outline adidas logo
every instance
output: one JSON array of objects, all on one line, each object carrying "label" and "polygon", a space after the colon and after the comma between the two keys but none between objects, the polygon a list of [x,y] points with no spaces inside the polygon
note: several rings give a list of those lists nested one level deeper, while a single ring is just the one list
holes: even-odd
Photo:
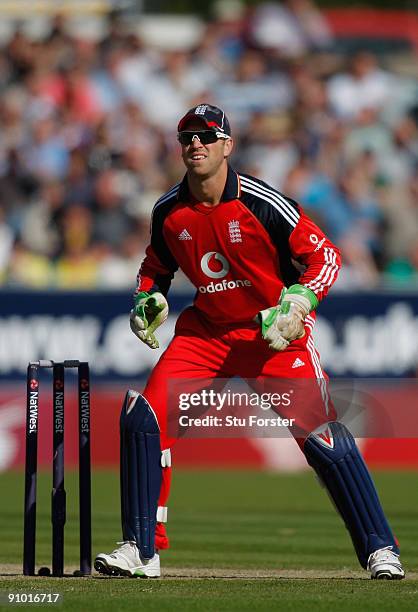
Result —
[{"label": "adidas logo", "polygon": [[192,237],[187,230],[188,229],[183,229],[183,231],[178,235],[178,239],[181,240],[192,240]]},{"label": "adidas logo", "polygon": [[291,369],[301,367],[305,365],[305,364],[301,359],[297,357],[293,363],[291,367],[293,368]]}]

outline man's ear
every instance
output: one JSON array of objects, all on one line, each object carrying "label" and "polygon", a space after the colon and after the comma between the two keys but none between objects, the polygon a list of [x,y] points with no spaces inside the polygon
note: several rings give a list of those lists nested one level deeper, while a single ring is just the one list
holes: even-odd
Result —
[{"label": "man's ear", "polygon": [[224,158],[228,158],[231,153],[234,145],[234,142],[232,138],[229,138],[225,140],[224,151]]}]

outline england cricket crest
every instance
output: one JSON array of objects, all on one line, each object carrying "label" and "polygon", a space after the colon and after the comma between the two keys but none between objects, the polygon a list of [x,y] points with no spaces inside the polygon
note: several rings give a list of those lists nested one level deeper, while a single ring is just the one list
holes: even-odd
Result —
[{"label": "england cricket crest", "polygon": [[237,220],[232,220],[228,222],[228,224],[229,238],[231,243],[241,243],[242,239],[239,221]]},{"label": "england cricket crest", "polygon": [[318,441],[325,447],[333,449],[334,447],[334,441],[333,436],[328,423],[326,423],[314,431],[313,434]]},{"label": "england cricket crest", "polygon": [[200,105],[196,107],[195,112],[196,115],[205,115],[206,111],[208,107],[208,105],[204,104],[205,105]]}]

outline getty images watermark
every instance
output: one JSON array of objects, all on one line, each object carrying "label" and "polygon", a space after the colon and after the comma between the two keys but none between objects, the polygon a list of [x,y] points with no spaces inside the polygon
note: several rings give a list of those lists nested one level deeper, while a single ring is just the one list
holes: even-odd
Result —
[{"label": "getty images watermark", "polygon": [[304,438],[325,422],[337,420],[345,424],[355,437],[378,438],[418,438],[418,379],[340,379],[329,382],[324,379],[214,379],[177,379],[168,381],[168,400],[167,433],[172,438],[226,438],[265,437],[275,438],[286,437]]},{"label": "getty images watermark", "polygon": [[[302,435],[300,427],[312,427],[320,409],[323,422],[324,407],[323,390],[316,380],[309,381],[289,379],[248,380],[234,379],[176,379],[168,382],[168,432],[171,437],[205,438],[280,437],[298,436]],[[307,423],[302,413],[301,404],[305,406],[305,413],[308,417]]]},{"label": "getty images watermark", "polygon": [[[188,413],[179,415],[178,422],[181,427],[224,427],[228,428],[233,427],[241,428],[254,427],[293,427],[296,418],[284,418],[277,415],[268,417],[260,411],[270,411],[279,408],[288,408],[291,404],[293,389],[283,393],[263,393],[234,391],[230,389],[222,392],[217,392],[212,389],[203,389],[198,392],[181,392],[178,397],[178,405],[180,410]],[[194,416],[194,408],[207,408],[211,413],[204,416]],[[236,408],[240,409],[241,417],[234,413]],[[256,409],[256,412],[247,414],[248,409]]]}]

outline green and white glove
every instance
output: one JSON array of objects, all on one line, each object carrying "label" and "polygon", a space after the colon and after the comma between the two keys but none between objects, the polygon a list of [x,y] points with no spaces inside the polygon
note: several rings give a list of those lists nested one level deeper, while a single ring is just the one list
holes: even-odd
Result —
[{"label": "green and white glove", "polygon": [[271,307],[259,312],[256,317],[256,321],[260,324],[262,336],[273,350],[282,351],[286,349],[292,341],[301,338],[305,335],[304,322],[305,318],[310,312],[316,308],[319,302],[314,292],[304,286],[296,283],[287,289],[283,289],[277,306]]},{"label": "green and white glove", "polygon": [[140,292],[134,297],[135,305],[130,314],[130,327],[134,334],[151,348],[154,349],[159,348],[159,343],[154,334],[155,330],[164,323],[167,318],[169,309],[168,304],[164,296],[158,292],[151,293],[145,292]]}]

